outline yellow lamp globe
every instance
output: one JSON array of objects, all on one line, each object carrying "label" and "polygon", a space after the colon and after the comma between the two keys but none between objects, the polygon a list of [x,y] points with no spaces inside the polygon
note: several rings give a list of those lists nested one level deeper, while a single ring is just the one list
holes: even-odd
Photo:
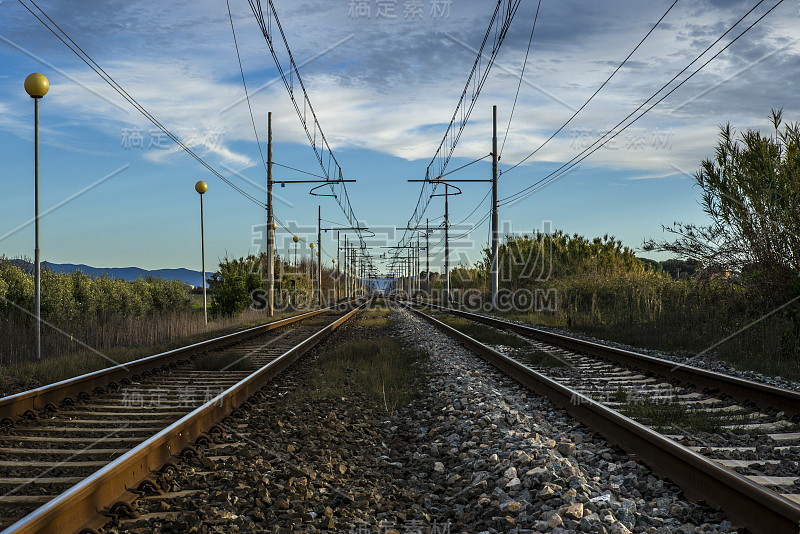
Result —
[{"label": "yellow lamp globe", "polygon": [[202,195],[203,194],[208,190],[208,186],[206,182],[201,180],[202,181],[198,181],[195,185],[195,189],[198,193]]},{"label": "yellow lamp globe", "polygon": [[277,229],[277,223],[273,221],[272,224],[272,229],[275,230]]},{"label": "yellow lamp globe", "polygon": [[42,73],[32,73],[25,80],[24,85],[26,92],[33,98],[42,98],[49,90],[49,80]]},{"label": "yellow lamp globe", "polygon": [[293,236],[293,240],[295,243],[299,242],[299,237],[297,236]]},{"label": "yellow lamp globe", "polygon": [[313,243],[310,243],[310,247],[311,249],[315,248],[315,243],[311,242]]}]

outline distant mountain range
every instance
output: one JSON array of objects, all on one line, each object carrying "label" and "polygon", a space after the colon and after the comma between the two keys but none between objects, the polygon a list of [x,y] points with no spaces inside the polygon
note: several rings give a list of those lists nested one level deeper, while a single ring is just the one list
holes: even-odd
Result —
[{"label": "distant mountain range", "polygon": [[47,262],[42,265],[56,272],[65,273],[69,273],[78,270],[86,274],[98,276],[104,274],[111,278],[121,279],[131,281],[148,276],[160,277],[166,280],[177,280],[195,286],[201,286],[202,280],[202,276],[200,272],[183,268],[169,269],[147,270],[135,267],[113,268],[103,268],[93,267],[82,264],[58,264]]}]

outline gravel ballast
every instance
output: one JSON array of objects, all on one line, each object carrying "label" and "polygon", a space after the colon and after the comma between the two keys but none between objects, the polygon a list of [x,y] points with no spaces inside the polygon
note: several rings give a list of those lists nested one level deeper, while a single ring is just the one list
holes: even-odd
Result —
[{"label": "gravel ballast", "polygon": [[653,476],[649,469],[615,449],[549,402],[511,380],[428,324],[402,310],[395,313],[396,324],[390,334],[409,346],[422,347],[431,357],[419,373],[417,397],[392,413],[344,383],[341,396],[320,399],[298,393],[309,386],[319,358],[339,341],[374,335],[356,325],[344,327],[265,388],[266,399],[226,426],[229,430],[214,449],[201,450],[201,457],[183,462],[176,473],[163,476],[161,483],[177,493],[173,497],[139,500],[141,518],[106,527],[105,532],[276,532],[303,531],[431,533],[436,532],[588,532],[622,534],[629,532],[668,533],[731,532],[723,514],[686,501],[677,487]]},{"label": "gravel ballast", "polygon": [[583,340],[662,359],[690,366],[772,386],[791,390],[800,391],[800,382],[790,380],[780,376],[769,376],[755,371],[738,369],[731,364],[715,357],[712,353],[685,355],[640,347],[594,337],[581,332],[560,328],[551,327],[522,321],[507,319],[488,314],[482,314],[493,318],[497,318],[524,326],[533,327],[540,330]]}]

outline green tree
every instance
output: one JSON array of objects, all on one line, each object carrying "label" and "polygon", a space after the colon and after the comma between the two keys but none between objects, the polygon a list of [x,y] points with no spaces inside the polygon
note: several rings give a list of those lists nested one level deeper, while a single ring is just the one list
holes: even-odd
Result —
[{"label": "green tree", "polygon": [[262,280],[259,274],[261,266],[261,259],[252,256],[246,258],[234,259],[225,258],[219,265],[220,269],[211,276],[208,281],[212,296],[211,310],[214,315],[234,315],[240,313],[250,304],[252,292],[260,288],[262,284]]},{"label": "green tree", "polygon": [[707,225],[676,222],[663,230],[676,236],[674,241],[646,241],[643,248],[648,251],[668,251],[682,257],[699,261],[705,268],[742,273],[743,280],[752,284],[763,295],[786,296],[789,282],[800,273],[800,146],[800,130],[797,123],[784,125],[781,131],[782,110],[772,111],[771,120],[775,130],[774,135],[766,136],[752,129],[742,133],[739,140],[730,124],[722,126],[714,158],[704,160],[694,178],[703,191],[701,205],[712,221]]}]

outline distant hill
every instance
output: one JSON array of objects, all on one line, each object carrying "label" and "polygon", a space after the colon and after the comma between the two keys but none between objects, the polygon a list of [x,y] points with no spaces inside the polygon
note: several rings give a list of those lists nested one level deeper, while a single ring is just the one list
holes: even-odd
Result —
[{"label": "distant hill", "polygon": [[177,280],[195,286],[200,286],[202,282],[202,276],[200,272],[183,268],[171,269],[146,270],[135,267],[113,268],[99,268],[81,264],[58,264],[46,262],[42,265],[56,272],[69,273],[78,270],[86,274],[98,276],[105,274],[109,277],[131,281],[150,275],[156,277],[160,277],[166,280]]}]

